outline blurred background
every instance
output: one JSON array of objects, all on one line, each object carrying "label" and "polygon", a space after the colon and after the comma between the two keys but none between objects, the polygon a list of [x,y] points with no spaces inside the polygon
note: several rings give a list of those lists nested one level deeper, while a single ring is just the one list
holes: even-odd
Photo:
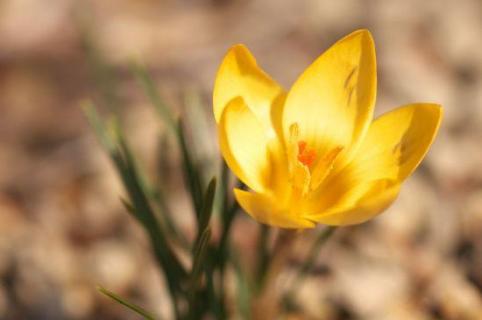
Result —
[{"label": "blurred background", "polygon": [[[324,249],[315,268],[296,298],[300,307],[293,319],[482,319],[482,0],[444,0],[416,1],[368,0],[364,1],[276,0],[104,0],[100,1],[50,0],[1,0],[0,11],[0,319],[137,319],[130,312],[96,292],[96,283],[128,297],[156,313],[169,316],[168,300],[143,232],[121,206],[122,187],[108,159],[96,140],[78,104],[89,97],[103,104],[102,89],[116,88],[110,102],[120,108],[129,140],[148,170],[156,169],[156,153],[164,151],[170,173],[162,182],[170,195],[175,218],[186,233],[192,233],[192,217],[180,177],[176,150],[159,148],[159,137],[165,131],[128,67],[133,58],[146,64],[164,97],[177,112],[196,116],[206,133],[197,153],[208,159],[217,159],[210,97],[216,69],[228,47],[236,43],[246,43],[266,71],[288,89],[299,73],[333,42],[360,27],[368,28],[376,38],[379,86],[376,114],[409,102],[439,102],[445,107],[445,117],[438,137],[422,167],[407,181],[396,204],[372,222],[340,230]],[[234,224],[236,242],[249,250],[258,225],[242,214]],[[291,261],[293,267],[303,261],[303,243]],[[280,281],[291,272],[288,266]]]}]

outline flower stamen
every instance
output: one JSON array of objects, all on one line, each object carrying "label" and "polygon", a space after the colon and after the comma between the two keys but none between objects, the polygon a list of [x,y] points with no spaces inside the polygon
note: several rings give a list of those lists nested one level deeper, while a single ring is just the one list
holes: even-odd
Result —
[{"label": "flower stamen", "polygon": [[313,149],[308,148],[307,145],[306,141],[302,140],[298,142],[298,153],[297,158],[299,162],[306,166],[311,166],[314,162],[316,158],[316,151]]}]

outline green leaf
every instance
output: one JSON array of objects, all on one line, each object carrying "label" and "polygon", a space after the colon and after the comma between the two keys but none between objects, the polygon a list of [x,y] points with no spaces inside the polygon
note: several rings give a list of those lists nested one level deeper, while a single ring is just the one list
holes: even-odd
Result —
[{"label": "green leaf", "polygon": [[156,177],[153,183],[156,187],[151,187],[150,197],[157,206],[160,214],[160,218],[165,222],[166,232],[174,241],[179,246],[187,251],[191,250],[190,244],[186,237],[179,229],[173,219],[173,216],[165,196],[166,192],[166,183],[168,180],[167,173],[170,169],[167,163],[166,158],[164,155],[169,153],[168,137],[165,135],[161,135],[159,142],[159,147],[157,152],[158,162],[158,168]]},{"label": "green leaf", "polygon": [[171,111],[161,97],[154,82],[144,66],[139,63],[133,62],[131,65],[131,70],[144,90],[159,115],[173,135],[175,136],[180,146],[183,160],[184,175],[190,193],[197,218],[199,219],[200,213],[202,209],[202,184],[199,172],[197,170],[193,162],[187,143],[184,131],[180,119],[177,123]]},{"label": "green leaf", "polygon": [[217,169],[218,165],[217,157],[214,151],[216,150],[217,142],[212,136],[212,109],[205,104],[204,104],[202,96],[198,90],[194,88],[186,88],[183,93],[183,107],[181,112],[184,126],[189,129],[190,145],[190,151],[191,155],[195,156],[197,164],[201,168],[200,172],[202,181],[209,179]]},{"label": "green leaf", "polygon": [[131,203],[127,200],[125,198],[121,197],[120,200],[125,209],[132,215],[135,215],[135,210]]},{"label": "green leaf", "polygon": [[180,120],[177,123],[171,111],[161,97],[154,82],[144,66],[139,63],[131,63],[131,70],[135,76],[158,113],[169,129],[177,139],[182,153],[184,173],[185,179],[190,193],[197,219],[200,217],[202,208],[202,185],[201,176],[196,167],[192,159],[186,139],[182,124]]},{"label": "green leaf", "polygon": [[115,144],[110,136],[108,135],[103,122],[99,116],[92,102],[90,101],[84,101],[80,104],[86,116],[89,123],[94,130],[97,138],[101,144],[106,150],[111,156],[116,148]]},{"label": "green leaf", "polygon": [[226,223],[226,217],[225,212],[227,211],[228,203],[228,194],[230,175],[229,169],[223,159],[221,157],[220,162],[221,166],[219,176],[220,174],[219,186],[215,200],[215,205],[216,211],[220,213],[221,221],[223,228]]},{"label": "green leaf", "polygon": [[[220,269],[223,270],[225,262],[228,257],[227,251],[229,246],[229,238],[231,227],[235,218],[236,214],[240,208],[238,203],[234,199],[230,204],[227,189],[228,189],[229,171],[227,165],[223,162],[222,172],[221,177],[221,189],[225,188],[224,189],[221,195],[224,199],[222,201],[222,209],[221,214],[222,226],[221,235],[217,251],[218,261],[220,265]],[[236,186],[239,188],[245,187],[238,181]]]},{"label": "green leaf", "polygon": [[180,147],[183,161],[183,169],[184,177],[188,186],[196,214],[196,218],[199,220],[202,208],[202,184],[199,173],[196,167],[193,162],[186,139],[183,127],[181,120],[179,120],[177,129],[179,142]]},{"label": "green leaf", "polygon": [[236,278],[236,287],[237,291],[236,296],[236,302],[241,319],[251,319],[251,312],[250,303],[252,294],[250,284],[250,280],[243,269],[239,260],[239,253],[233,249],[230,255],[231,260],[233,264]]},{"label": "green leaf", "polygon": [[123,166],[121,174],[124,176],[124,183],[130,196],[135,211],[135,215],[148,232],[157,255],[170,278],[176,281],[180,281],[185,275],[185,271],[177,258],[172,251],[155,215],[150,205],[145,192],[142,187],[134,162],[133,156],[129,149],[125,140],[119,131],[118,134],[118,142],[120,146],[121,155],[123,159]]},{"label": "green leaf", "polygon": [[175,311],[178,313],[177,302],[177,298],[183,290],[182,285],[187,278],[187,273],[177,257],[174,253],[152,208],[146,191],[136,167],[134,158],[128,147],[118,124],[115,120],[110,123],[111,127],[107,128],[105,124],[101,121],[94,108],[91,106],[86,108],[87,112],[87,116],[91,124],[95,129],[99,139],[111,158],[127,192],[130,202],[123,201],[130,214],[138,220],[147,232],[157,261],[163,272],[172,298]]},{"label": "green leaf", "polygon": [[217,178],[213,177],[210,182],[208,186],[204,197],[203,206],[199,220],[198,230],[199,236],[205,230],[209,223],[212,215],[214,198],[216,190],[216,179]]},{"label": "green leaf", "polygon": [[97,289],[99,292],[121,304],[140,315],[145,319],[150,320],[155,320],[156,318],[150,313],[141,307],[135,304],[130,302],[116,294],[98,285]]},{"label": "green leaf", "polygon": [[[119,93],[119,82],[114,69],[108,62],[102,54],[95,42],[93,34],[96,31],[91,28],[92,24],[84,18],[79,20],[80,34],[80,38],[83,50],[86,58],[89,75],[95,85],[95,91],[99,94],[98,97],[104,106],[106,106],[111,112],[122,106],[124,102]],[[91,15],[87,13],[86,17]]]},{"label": "green leaf", "polygon": [[203,266],[205,261],[207,250],[211,236],[211,230],[209,227],[204,230],[199,239],[195,245],[193,253],[193,261],[191,275],[191,283],[194,288],[198,286],[201,274],[202,274]]},{"label": "green leaf", "polygon": [[[212,214],[213,204],[216,188],[216,179],[212,178],[207,188],[203,203],[203,208],[198,223],[198,234],[193,249],[193,259],[190,280],[189,311],[189,319],[197,319],[203,311],[202,303],[200,305],[200,298],[208,300],[212,311],[216,314],[222,314],[222,310],[219,306],[219,301],[215,294],[213,284],[213,275],[212,264],[208,255],[209,250],[209,242],[211,235],[211,230],[209,224]],[[200,286],[202,273],[204,272],[206,276],[206,287]]]},{"label": "green leaf", "polygon": [[142,87],[149,98],[151,102],[154,106],[157,112],[164,121],[170,131],[173,135],[177,135],[177,128],[175,119],[171,111],[166,104],[162,99],[158,91],[154,82],[147,71],[145,67],[139,63],[133,62],[131,65],[131,71],[136,77],[139,83]]}]

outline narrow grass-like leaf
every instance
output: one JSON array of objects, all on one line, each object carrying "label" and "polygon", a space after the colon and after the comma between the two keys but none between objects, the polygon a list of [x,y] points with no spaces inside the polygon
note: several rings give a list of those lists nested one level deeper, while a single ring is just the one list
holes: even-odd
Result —
[{"label": "narrow grass-like leaf", "polygon": [[205,260],[208,247],[211,236],[211,230],[208,226],[203,232],[200,237],[198,242],[195,245],[193,253],[193,261],[191,275],[191,283],[195,288],[198,285],[203,268],[203,264]]},{"label": "narrow grass-like leaf", "polygon": [[157,260],[165,276],[172,299],[176,314],[179,314],[176,301],[182,290],[182,285],[187,277],[187,273],[172,250],[166,237],[152,209],[136,168],[134,158],[130,151],[117,123],[113,121],[110,131],[102,122],[93,107],[87,107],[87,116],[92,125],[95,129],[99,139],[111,158],[115,166],[129,196],[130,202],[124,202],[127,206],[128,211],[140,222],[148,234]]},{"label": "narrow grass-like leaf", "polygon": [[[216,178],[213,177],[206,190],[203,203],[203,208],[198,223],[198,234],[194,243],[192,268],[190,278],[189,314],[189,319],[198,319],[201,313],[207,311],[207,304],[203,308],[198,299],[207,299],[209,302],[209,307],[213,313],[219,318],[223,318],[224,308],[220,306],[220,301],[214,290],[213,277],[213,265],[211,257],[207,252],[211,252],[209,242],[211,235],[211,231],[209,224],[212,214],[213,205],[216,188]],[[200,281],[203,270],[206,276],[206,286],[201,286]]]},{"label": "narrow grass-like leaf", "polygon": [[136,77],[139,83],[142,87],[147,95],[154,106],[157,112],[161,117],[173,135],[177,135],[177,128],[175,119],[171,111],[161,97],[158,91],[154,82],[145,67],[141,64],[137,62],[131,62],[131,71]]},{"label": "narrow grass-like leaf", "polygon": [[113,111],[123,105],[123,100],[119,94],[119,89],[118,78],[115,74],[114,68],[109,64],[96,45],[92,35],[93,31],[88,22],[81,19],[79,23],[82,48],[86,57],[89,74],[91,76],[102,103],[105,106],[111,111]]},{"label": "narrow grass-like leaf", "polygon": [[247,276],[245,271],[243,269],[239,260],[240,254],[235,250],[231,250],[230,257],[233,265],[236,278],[236,303],[238,310],[241,319],[251,319],[251,312],[250,303],[252,294],[250,286],[250,281]]},{"label": "narrow grass-like leaf", "polygon": [[[222,221],[222,227],[220,240],[218,246],[218,250],[217,254],[219,263],[222,273],[224,266],[226,260],[229,256],[227,252],[229,237],[232,224],[234,220],[236,214],[240,208],[238,203],[235,201],[230,202],[228,198],[228,192],[223,192],[224,199],[223,202],[221,215]],[[223,171],[221,171],[227,175],[223,175],[221,180],[223,184],[227,188],[227,181],[229,176],[229,172],[225,163],[223,163]],[[238,188],[242,188],[244,187],[238,180]]]},{"label": "narrow grass-like leaf", "polygon": [[226,311],[226,307],[224,304],[224,300],[223,291],[217,292],[215,286],[214,281],[214,277],[213,262],[209,260],[209,264],[206,267],[206,291],[208,296],[209,306],[212,313],[215,317],[215,319],[227,319]]},{"label": "narrow grass-like leaf", "polygon": [[[186,149],[183,149],[183,156],[185,167],[192,168],[192,162],[190,158],[188,158],[188,154],[186,144],[183,133],[178,132],[181,130],[177,124],[172,112],[164,101],[163,101],[155,84],[144,65],[134,61],[131,65],[131,70],[149,98],[155,109],[170,131],[176,138],[180,144],[186,148]],[[174,233],[183,247],[186,247],[187,242],[183,237],[176,229],[174,224],[170,218],[165,214],[165,218],[167,223],[167,227]],[[190,190],[193,190],[195,185],[199,183],[191,182],[193,178],[193,169],[188,171]],[[192,196],[197,199],[194,202],[195,209],[199,210],[200,203],[198,200],[198,196]],[[159,205],[165,210],[167,206],[164,201]],[[163,200],[162,194],[158,199]]]},{"label": "narrow grass-like leaf", "polygon": [[216,190],[216,179],[217,178],[213,177],[208,185],[206,192],[204,197],[203,206],[199,220],[198,226],[198,230],[199,236],[206,229],[210,221],[212,215],[214,198]]},{"label": "narrow grass-like leaf", "polygon": [[226,218],[225,214],[227,210],[228,202],[228,191],[229,185],[230,173],[229,169],[223,159],[220,159],[221,166],[219,176],[220,174],[219,185],[215,201],[215,211],[220,213],[221,222],[224,228]]},{"label": "narrow grass-like leaf", "polygon": [[135,210],[131,203],[129,203],[129,201],[122,197],[121,196],[120,200],[124,207],[131,215],[135,215]]},{"label": "narrow grass-like leaf", "polygon": [[196,156],[197,164],[203,169],[200,172],[202,181],[208,180],[214,173],[218,166],[215,155],[217,150],[217,141],[211,137],[213,133],[211,125],[212,117],[212,109],[208,107],[204,102],[202,96],[198,90],[194,88],[189,88],[184,91],[183,98],[183,124],[189,129],[191,145],[191,155]]},{"label": "narrow grass-like leaf", "polygon": [[179,120],[177,130],[179,142],[180,147],[183,161],[183,170],[185,179],[189,189],[193,204],[196,214],[196,218],[199,220],[202,208],[202,184],[199,173],[191,157],[185,134],[181,120]]},{"label": "narrow grass-like leaf", "polygon": [[197,220],[199,218],[202,207],[202,186],[201,175],[197,170],[190,153],[183,128],[180,119],[177,123],[171,111],[161,98],[154,82],[148,73],[145,67],[138,63],[131,63],[131,69],[146,93],[154,107],[169,129],[174,135],[178,141],[181,150],[183,161],[183,170],[196,214]]},{"label": "narrow grass-like leaf", "polygon": [[165,187],[166,183],[170,178],[166,175],[170,169],[167,163],[167,154],[169,154],[169,136],[165,135],[160,136],[157,154],[157,163],[158,163],[156,176],[154,183],[157,187],[152,190],[151,197],[154,203],[158,206],[161,217],[165,224],[168,234],[172,237],[175,243],[185,250],[190,250],[190,244],[185,236],[178,228],[173,218],[172,213],[165,196],[167,191]]},{"label": "narrow grass-like leaf", "polygon": [[115,144],[112,140],[112,138],[108,136],[103,122],[99,116],[92,102],[88,101],[83,101],[81,105],[89,123],[94,130],[97,138],[101,144],[111,156],[116,148]]},{"label": "narrow grass-like leaf", "polygon": [[144,319],[151,320],[155,320],[156,318],[150,313],[141,307],[135,304],[130,302],[116,294],[98,285],[97,289],[99,292],[112,299],[143,317]]},{"label": "narrow grass-like leaf", "polygon": [[168,269],[169,278],[174,278],[178,281],[182,279],[185,275],[185,273],[182,266],[177,258],[171,250],[167,240],[164,235],[155,216],[143,189],[140,182],[139,176],[135,167],[134,160],[125,140],[119,131],[118,134],[118,140],[121,152],[124,159],[125,173],[125,184],[131,197],[132,202],[137,216],[148,232],[151,237],[155,250],[163,261],[164,266]]}]

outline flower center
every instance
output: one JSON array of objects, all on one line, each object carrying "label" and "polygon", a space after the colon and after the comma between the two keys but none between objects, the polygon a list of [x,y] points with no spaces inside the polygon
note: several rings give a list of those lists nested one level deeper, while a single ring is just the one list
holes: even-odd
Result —
[{"label": "flower center", "polygon": [[316,158],[316,152],[315,150],[308,147],[306,141],[302,140],[298,141],[298,153],[297,158],[299,162],[308,167],[312,165]]}]

